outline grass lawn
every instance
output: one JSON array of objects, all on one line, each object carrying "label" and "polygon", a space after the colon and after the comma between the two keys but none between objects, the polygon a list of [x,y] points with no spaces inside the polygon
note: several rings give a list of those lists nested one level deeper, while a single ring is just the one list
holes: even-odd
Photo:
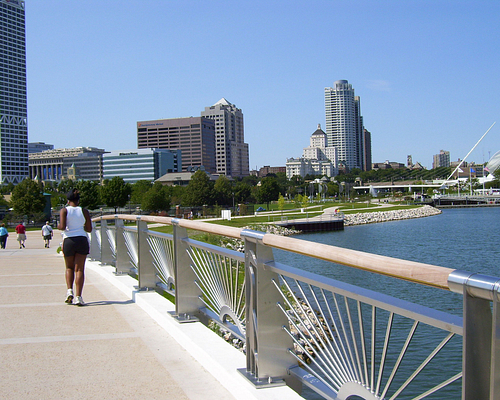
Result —
[{"label": "grass lawn", "polygon": [[[296,219],[300,219],[310,217],[314,217],[322,214],[325,208],[333,207],[338,208],[340,212],[347,214],[398,210],[422,207],[415,205],[389,204],[383,204],[361,202],[355,203],[345,203],[331,202],[318,205],[312,205],[307,208],[307,212],[302,213],[297,211],[293,203],[290,208],[283,210],[283,213],[277,209],[272,212],[259,212],[257,216],[233,217],[230,221],[226,220],[208,220],[207,223],[211,223],[239,228],[257,224],[280,222],[282,215],[289,220]],[[164,227],[153,228],[152,230],[165,233],[173,233],[172,226],[162,226]],[[259,205],[255,205],[255,209],[258,208]],[[201,219],[197,221],[205,221]]]}]

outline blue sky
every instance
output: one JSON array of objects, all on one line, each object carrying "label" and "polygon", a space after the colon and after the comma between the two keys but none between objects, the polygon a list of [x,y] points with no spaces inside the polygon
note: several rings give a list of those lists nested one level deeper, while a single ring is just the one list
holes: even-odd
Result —
[{"label": "blue sky", "polygon": [[223,97],[244,111],[245,139],[250,149],[250,168],[285,165],[287,158],[301,156],[319,122],[325,128],[324,89],[340,79],[347,79],[360,97],[365,126],[372,134],[372,157],[374,162],[393,161],[405,163],[408,154],[427,168],[432,168],[432,156],[442,149],[450,151],[452,160],[462,159],[493,122],[499,121],[469,157],[468,161],[484,162],[500,149],[500,66],[499,1],[422,0],[276,1],[62,0],[26,0],[29,141],[42,141],[60,147],[92,146],[111,150],[137,148],[136,122],[142,120],[196,116]]}]

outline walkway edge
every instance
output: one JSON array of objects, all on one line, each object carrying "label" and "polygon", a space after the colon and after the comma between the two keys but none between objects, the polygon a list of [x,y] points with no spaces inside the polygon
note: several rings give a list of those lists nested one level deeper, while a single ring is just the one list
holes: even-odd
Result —
[{"label": "walkway edge", "polygon": [[236,369],[246,367],[245,355],[227,343],[213,332],[199,322],[179,324],[168,312],[175,311],[175,306],[169,301],[155,292],[141,292],[136,289],[137,281],[126,275],[114,275],[115,267],[102,265],[96,261],[87,260],[86,267],[97,273],[135,302],[141,308],[157,323],[198,362],[231,393],[241,400],[255,400],[304,399],[290,388],[285,386],[265,389],[255,389]]}]

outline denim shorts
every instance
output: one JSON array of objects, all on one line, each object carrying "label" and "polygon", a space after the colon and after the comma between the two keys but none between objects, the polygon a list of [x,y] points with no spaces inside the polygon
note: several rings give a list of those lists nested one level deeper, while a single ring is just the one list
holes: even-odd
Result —
[{"label": "denim shorts", "polygon": [[83,255],[89,254],[89,244],[88,237],[84,236],[78,236],[74,237],[68,237],[64,238],[63,243],[62,250],[65,257],[70,257],[76,254],[85,254]]}]

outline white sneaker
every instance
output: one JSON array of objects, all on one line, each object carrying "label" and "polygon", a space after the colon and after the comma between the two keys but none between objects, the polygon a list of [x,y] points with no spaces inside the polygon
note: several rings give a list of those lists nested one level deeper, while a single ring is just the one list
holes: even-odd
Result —
[{"label": "white sneaker", "polygon": [[81,296],[76,296],[74,304],[78,306],[84,306],[85,304]]},{"label": "white sneaker", "polygon": [[72,289],[68,289],[67,292],[67,296],[65,302],[65,303],[70,304],[72,304],[73,298],[74,298],[73,291]]}]

